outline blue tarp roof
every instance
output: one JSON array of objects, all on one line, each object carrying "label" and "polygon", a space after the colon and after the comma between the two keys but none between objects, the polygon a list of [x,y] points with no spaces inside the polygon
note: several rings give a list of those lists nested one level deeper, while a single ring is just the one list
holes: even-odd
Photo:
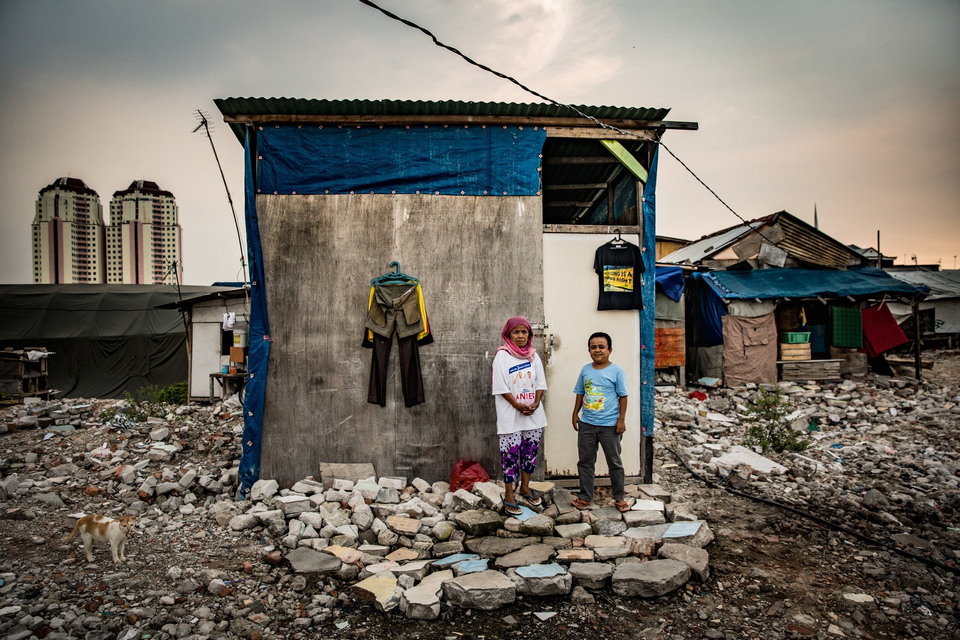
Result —
[{"label": "blue tarp roof", "polygon": [[882,270],[871,267],[859,267],[841,271],[791,268],[759,269],[747,271],[717,271],[704,274],[704,279],[721,298],[734,299],[802,298],[883,295],[902,295],[913,296],[925,292],[927,287],[917,287],[892,277]]}]

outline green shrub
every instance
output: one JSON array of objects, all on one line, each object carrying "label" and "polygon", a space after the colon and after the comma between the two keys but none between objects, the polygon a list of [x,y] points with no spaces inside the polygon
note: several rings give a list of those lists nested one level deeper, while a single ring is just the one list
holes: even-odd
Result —
[{"label": "green shrub", "polygon": [[158,402],[167,405],[182,405],[187,403],[187,393],[188,385],[186,381],[183,381],[169,385],[158,392],[156,397]]},{"label": "green shrub", "polygon": [[809,439],[806,433],[795,431],[785,419],[792,408],[777,386],[772,392],[759,391],[756,397],[749,404],[746,420],[748,427],[745,442],[748,446],[758,447],[764,452],[772,449],[777,452],[790,451],[804,451],[809,445]]}]

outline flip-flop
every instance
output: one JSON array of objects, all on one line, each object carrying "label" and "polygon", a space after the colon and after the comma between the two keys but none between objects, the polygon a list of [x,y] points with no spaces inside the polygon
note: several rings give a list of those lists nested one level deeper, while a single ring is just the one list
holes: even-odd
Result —
[{"label": "flip-flop", "polygon": [[524,499],[530,506],[534,507],[538,507],[542,505],[542,498],[535,489],[531,489],[531,494],[520,494],[520,497]]},{"label": "flip-flop", "polygon": [[582,498],[577,497],[572,501],[572,505],[576,508],[582,510],[589,508],[591,506],[591,502],[583,500]]},{"label": "flip-flop", "polygon": [[523,511],[516,503],[506,502],[505,500],[503,509],[507,514],[513,516],[522,515]]},{"label": "flip-flop", "polygon": [[618,510],[618,511],[622,513],[627,512],[631,510],[631,505],[625,501],[615,501],[615,506]]}]

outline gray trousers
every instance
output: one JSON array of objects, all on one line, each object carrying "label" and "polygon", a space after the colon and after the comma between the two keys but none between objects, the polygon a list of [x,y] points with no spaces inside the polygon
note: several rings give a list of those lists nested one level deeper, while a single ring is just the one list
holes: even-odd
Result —
[{"label": "gray trousers", "polygon": [[594,496],[595,466],[597,455],[598,447],[602,448],[610,474],[611,485],[614,501],[622,501],[625,497],[625,475],[621,457],[621,434],[616,434],[616,426],[597,426],[581,421],[579,422],[578,441],[578,448],[579,460],[577,465],[580,489],[580,496],[583,500],[592,501]]}]

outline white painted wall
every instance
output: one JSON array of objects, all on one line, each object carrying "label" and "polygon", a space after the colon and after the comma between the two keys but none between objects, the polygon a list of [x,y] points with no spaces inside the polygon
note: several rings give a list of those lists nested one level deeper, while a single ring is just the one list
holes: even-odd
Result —
[{"label": "white painted wall", "polygon": [[[611,335],[614,347],[610,359],[626,371],[629,394],[628,412],[626,418],[627,430],[622,439],[624,468],[627,475],[640,475],[640,360],[639,311],[597,311],[598,287],[597,276],[593,270],[594,255],[597,248],[613,238],[610,234],[544,233],[543,237],[544,249],[544,305],[547,345],[551,335],[559,339],[559,346],[545,348],[541,355],[544,361],[549,389],[544,400],[548,421],[543,444],[547,475],[577,475],[577,434],[572,427],[571,418],[575,397],[573,391],[580,369],[590,361],[587,346],[588,335],[596,331],[603,331]],[[597,475],[604,475],[608,472],[601,450],[598,454]],[[623,234],[623,238],[639,246],[638,235]]]},{"label": "white painted wall", "polygon": [[[222,364],[227,364],[229,356],[221,356],[222,317],[224,312],[234,312],[236,316],[235,328],[247,329],[249,316],[244,298],[222,298],[201,302],[193,305],[191,312],[191,330],[189,392],[190,398],[205,399],[209,397],[210,374],[219,372]],[[222,389],[218,384],[214,384],[215,395],[222,396]]]}]

